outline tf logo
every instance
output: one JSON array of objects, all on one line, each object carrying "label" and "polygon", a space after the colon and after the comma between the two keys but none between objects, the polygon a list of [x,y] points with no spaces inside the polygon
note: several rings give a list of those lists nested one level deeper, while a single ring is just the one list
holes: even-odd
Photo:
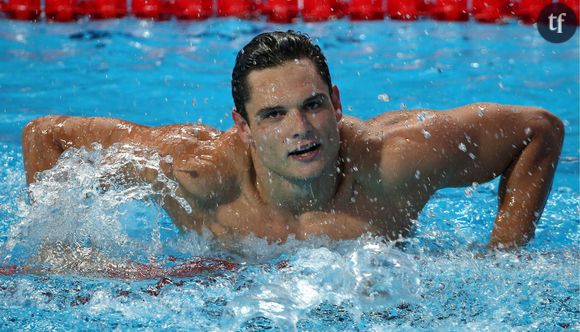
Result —
[{"label": "tf logo", "polygon": [[578,23],[578,18],[572,9],[564,4],[560,3],[552,3],[543,8],[539,15],[537,22],[537,28],[542,37],[548,41],[554,43],[561,43],[565,42],[573,37],[576,31]]}]

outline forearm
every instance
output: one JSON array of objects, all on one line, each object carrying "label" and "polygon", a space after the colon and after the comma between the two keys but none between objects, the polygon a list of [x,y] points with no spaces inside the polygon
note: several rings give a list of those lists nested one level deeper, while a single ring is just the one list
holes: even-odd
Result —
[{"label": "forearm", "polygon": [[525,244],[533,238],[536,225],[543,211],[551,186],[562,144],[563,134],[563,127],[560,121],[554,117],[540,119],[531,127],[532,133],[528,143],[506,171],[502,175],[499,192],[499,209],[493,229],[489,245],[491,247],[512,247]]}]

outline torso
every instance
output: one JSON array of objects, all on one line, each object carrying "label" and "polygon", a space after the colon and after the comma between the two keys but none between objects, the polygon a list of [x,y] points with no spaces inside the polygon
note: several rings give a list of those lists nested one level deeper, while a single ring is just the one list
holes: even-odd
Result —
[{"label": "torso", "polygon": [[[221,198],[207,202],[200,202],[195,196],[188,193],[187,174],[176,177],[181,186],[179,192],[194,209],[190,215],[175,201],[169,198],[164,201],[164,207],[177,225],[184,229],[200,230],[207,227],[217,238],[228,239],[252,234],[272,242],[285,241],[290,235],[298,239],[304,239],[310,236],[327,236],[332,239],[352,239],[368,232],[391,239],[406,235],[412,230],[414,221],[429,198],[430,193],[422,193],[418,188],[410,187],[391,189],[382,185],[369,184],[371,177],[361,173],[363,167],[357,164],[360,157],[348,152],[358,149],[341,149],[342,158],[349,161],[340,183],[336,195],[327,208],[295,214],[281,207],[275,207],[265,204],[260,198],[249,174],[241,173],[241,179],[234,188],[226,189],[230,193]],[[193,143],[167,144],[165,151],[179,154],[174,159],[185,159],[191,156],[193,151],[199,148],[199,141]],[[351,138],[349,144],[357,144],[353,133],[343,125],[341,129],[341,137]],[[180,151],[175,150],[178,145]],[[210,134],[207,139],[212,139]]]}]

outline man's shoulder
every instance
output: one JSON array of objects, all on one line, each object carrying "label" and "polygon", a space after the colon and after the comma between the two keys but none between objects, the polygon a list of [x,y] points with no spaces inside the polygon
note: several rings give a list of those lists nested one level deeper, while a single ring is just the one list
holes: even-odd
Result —
[{"label": "man's shoulder", "polygon": [[418,146],[426,144],[425,134],[421,131],[422,127],[423,116],[428,117],[433,111],[395,111],[387,112],[366,121],[350,117],[343,120],[341,126],[342,158],[359,170],[354,176],[362,183],[366,183],[375,187],[379,178],[393,188],[410,177],[409,166],[416,163]]},{"label": "man's shoulder", "polygon": [[374,146],[379,143],[383,144],[387,140],[392,140],[396,141],[398,137],[404,136],[406,130],[412,129],[415,125],[418,111],[389,111],[367,120],[362,120],[355,117],[345,116],[340,124],[341,137],[343,144],[350,150],[360,150],[361,147]]}]

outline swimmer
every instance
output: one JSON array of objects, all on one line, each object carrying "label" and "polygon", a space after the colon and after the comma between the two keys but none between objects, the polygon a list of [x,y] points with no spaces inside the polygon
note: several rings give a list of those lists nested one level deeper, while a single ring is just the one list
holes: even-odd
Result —
[{"label": "swimmer", "polygon": [[189,212],[172,197],[164,197],[160,203],[180,229],[202,232],[206,227],[220,240],[253,234],[272,242],[285,241],[290,235],[302,240],[310,236],[327,236],[332,239],[352,239],[368,232],[391,240],[409,235],[419,214],[432,195],[440,188],[468,186],[501,177],[498,197],[499,206],[489,243],[490,248],[507,248],[520,246],[532,239],[550,190],[564,135],[564,126],[556,116],[541,108],[483,103],[478,103],[444,111],[423,110],[387,112],[367,121],[344,115],[338,87],[332,83],[326,60],[320,49],[305,34],[290,31],[265,33],[257,36],[238,53],[232,76],[232,90],[235,107],[233,113],[234,126],[224,132],[202,125],[181,124],[158,127],[149,127],[118,119],[50,116],[33,120],[23,130],[23,153],[27,184],[33,182],[37,173],[52,168],[62,152],[71,147],[90,147],[94,142],[106,147],[119,143],[145,147],[172,158],[172,163],[163,163],[159,169],[126,174],[130,179],[154,182],[158,171],[180,184],[176,193],[193,207]]}]

